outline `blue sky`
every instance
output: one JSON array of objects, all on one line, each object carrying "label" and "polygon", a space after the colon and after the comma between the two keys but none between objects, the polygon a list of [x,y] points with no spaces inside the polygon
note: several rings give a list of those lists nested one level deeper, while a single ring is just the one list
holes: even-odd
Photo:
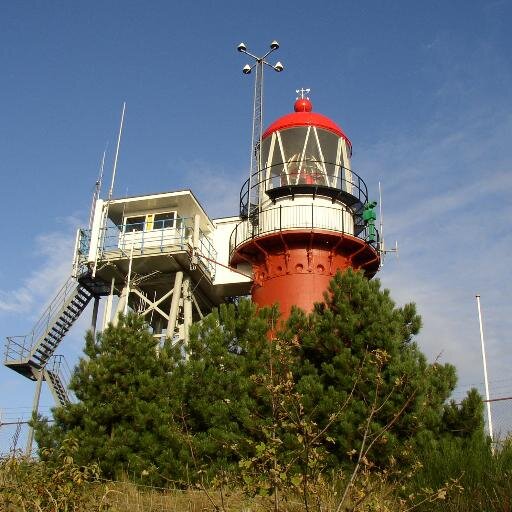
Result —
[{"label": "blue sky", "polygon": [[[31,1],[0,3],[0,165],[3,189],[1,208],[3,249],[0,253],[0,335],[28,333],[39,312],[69,273],[75,228],[86,224],[91,196],[103,148],[110,142],[106,165],[110,173],[122,101],[127,100],[127,111],[115,195],[140,194],[191,187],[212,216],[236,214],[238,191],[248,173],[253,81],[240,72],[246,61],[235,49],[242,40],[256,53],[264,52],[273,38],[282,44],[275,57],[285,65],[285,72],[265,74],[265,124],[291,110],[297,88],[310,87],[314,109],[331,117],[342,126],[354,144],[353,168],[364,178],[377,199],[377,183],[383,183],[386,243],[399,242],[399,259],[389,255],[379,276],[399,304],[415,300],[426,324],[418,341],[431,360],[438,356],[456,365],[461,379],[457,397],[472,383],[480,387],[483,379],[474,293],[482,295],[492,395],[512,396],[510,334],[512,327],[510,268],[512,201],[512,38],[509,27],[512,16],[511,1],[391,2],[283,1],[257,7],[246,2],[147,2],[126,0],[106,2]],[[1,366],[0,371],[0,411],[4,421],[28,415],[34,385]],[[84,318],[72,331],[61,347],[72,365],[79,356],[88,320]],[[512,405],[495,407],[496,421],[503,425],[512,423]],[[0,449],[8,448],[14,430],[0,428]],[[41,401],[44,411],[53,404],[47,391]]]}]

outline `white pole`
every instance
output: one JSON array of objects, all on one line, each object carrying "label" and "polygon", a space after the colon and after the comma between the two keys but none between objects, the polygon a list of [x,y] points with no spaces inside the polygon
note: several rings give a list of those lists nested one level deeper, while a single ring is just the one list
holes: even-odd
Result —
[{"label": "white pole", "polygon": [[126,106],[126,102],[123,102],[123,105],[121,118],[120,125],[117,142],[114,162],[113,169],[111,185],[109,191],[108,200],[110,201],[112,197],[115,179],[118,158],[121,138],[123,129],[125,110]]},{"label": "white pole", "polygon": [[111,316],[113,297],[115,285],[115,279],[113,276],[111,284],[110,292],[107,298],[107,301],[105,306],[104,313],[103,325],[102,330],[105,330],[110,322],[111,322]]},{"label": "white pole", "polygon": [[477,294],[476,296],[478,311],[480,331],[481,346],[483,363],[485,388],[486,396],[487,412],[489,433],[492,443],[493,441],[493,431],[491,409],[489,392],[488,379],[486,359],[484,338],[483,329],[481,310],[480,299],[480,295]]},{"label": "white pole", "polygon": [[[385,254],[385,247],[383,227],[383,217],[382,200],[381,183],[379,180],[378,184],[379,194],[379,209],[380,231],[380,251],[384,258]],[[383,259],[382,257],[380,266],[383,267]]]},{"label": "white pole", "polygon": [[[92,230],[93,221],[95,210],[96,203],[99,197],[100,197],[102,181],[103,177],[104,166],[106,155],[106,147],[101,158],[100,170],[98,179],[95,185],[95,189],[92,202],[91,207],[89,222],[89,229]],[[107,145],[108,148],[108,142]]]},{"label": "white pole", "polygon": [[129,265],[126,289],[127,287],[126,297],[126,301],[124,305],[124,309],[123,314],[126,315],[127,313],[128,305],[128,301],[130,290],[130,285],[132,269],[133,256],[134,246],[134,240],[133,236],[136,232],[132,232],[132,242],[130,254]]}]

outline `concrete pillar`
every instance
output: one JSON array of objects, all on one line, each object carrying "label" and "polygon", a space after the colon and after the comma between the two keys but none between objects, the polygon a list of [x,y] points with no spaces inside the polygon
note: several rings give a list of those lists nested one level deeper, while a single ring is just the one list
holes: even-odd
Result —
[{"label": "concrete pillar", "polygon": [[117,326],[119,321],[119,315],[124,312],[126,303],[127,303],[128,299],[128,287],[124,286],[120,296],[119,299],[112,323],[113,326]]},{"label": "concrete pillar", "polygon": [[190,285],[190,277],[186,276],[183,281],[182,289],[184,314],[184,341],[187,345],[189,341],[189,329],[192,322],[192,301]]},{"label": "concrete pillar", "polygon": [[175,276],[174,289],[172,297],[167,328],[167,338],[172,339],[176,325],[177,315],[178,315],[179,303],[181,295],[183,276],[183,271],[178,271]]},{"label": "concrete pillar", "polygon": [[160,351],[160,344],[162,340],[161,336],[162,332],[162,326],[163,324],[162,319],[159,315],[154,322],[153,335],[157,341],[155,348],[157,356],[159,355]]},{"label": "concrete pillar", "polygon": [[199,250],[200,228],[200,218],[199,214],[194,215],[193,232],[192,245],[193,249],[192,252],[191,265],[191,269],[194,270],[198,263],[198,258],[197,253]]},{"label": "concrete pillar", "polygon": [[114,291],[115,282],[115,278],[112,278],[111,287],[109,295],[108,295],[104,311],[103,323],[103,327],[102,330],[106,329],[106,328],[111,321],[112,307]]}]

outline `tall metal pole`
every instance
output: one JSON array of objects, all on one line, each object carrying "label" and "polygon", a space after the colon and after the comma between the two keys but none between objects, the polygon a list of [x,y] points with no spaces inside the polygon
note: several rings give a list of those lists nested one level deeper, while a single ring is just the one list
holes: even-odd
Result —
[{"label": "tall metal pole", "polygon": [[270,45],[270,49],[264,56],[258,57],[248,51],[244,43],[240,43],[237,48],[239,52],[243,53],[253,58],[256,62],[252,66],[246,65],[243,69],[243,74],[250,74],[254,68],[256,72],[255,76],[253,110],[253,118],[251,148],[251,167],[249,172],[247,206],[247,214],[249,217],[259,208],[259,192],[258,187],[253,186],[253,179],[257,179],[258,173],[261,169],[260,162],[261,147],[263,123],[263,69],[265,64],[280,73],[284,68],[281,62],[277,62],[274,66],[265,60],[270,54],[279,48],[279,43],[273,40]]},{"label": "tall metal pole", "polygon": [[248,209],[249,216],[259,205],[259,192],[257,187],[253,187],[253,179],[257,179],[257,174],[261,168],[260,161],[262,136],[263,114],[263,62],[258,60],[255,66],[255,83],[253,109],[253,121],[251,147],[251,165],[249,179],[248,202],[249,200]]},{"label": "tall metal pole", "polygon": [[484,377],[486,398],[487,412],[488,423],[489,433],[492,443],[493,441],[493,430],[491,410],[489,391],[488,379],[486,358],[483,328],[480,300],[480,295],[476,295],[479,320],[480,333],[482,356],[483,361]]}]

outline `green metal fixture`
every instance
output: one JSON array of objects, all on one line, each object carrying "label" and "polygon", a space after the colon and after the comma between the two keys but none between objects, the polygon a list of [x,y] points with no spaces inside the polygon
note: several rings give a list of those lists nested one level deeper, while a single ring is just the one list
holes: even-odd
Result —
[{"label": "green metal fixture", "polygon": [[363,220],[365,224],[368,228],[368,242],[376,242],[376,230],[375,225],[376,217],[375,208],[377,205],[376,201],[365,203],[363,213]]}]

